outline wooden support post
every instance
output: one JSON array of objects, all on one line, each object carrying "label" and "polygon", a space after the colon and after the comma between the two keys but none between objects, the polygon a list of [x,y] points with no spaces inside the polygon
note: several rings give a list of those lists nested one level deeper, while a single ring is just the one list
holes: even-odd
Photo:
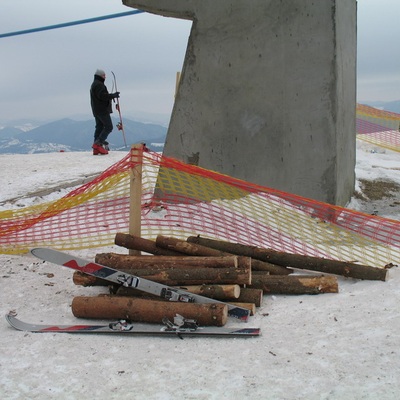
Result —
[{"label": "wooden support post", "polygon": [[[129,228],[129,234],[134,235],[141,236],[141,208],[142,186],[142,173],[143,153],[145,145],[142,143],[140,144],[134,144],[131,149],[131,159],[133,166],[131,170],[130,177],[130,205]],[[140,251],[134,250],[129,250],[129,254],[134,255],[141,255]]]},{"label": "wooden support post", "polygon": [[181,72],[178,71],[176,74],[176,78],[175,93],[175,97],[176,97],[178,92],[180,81],[181,76]]}]

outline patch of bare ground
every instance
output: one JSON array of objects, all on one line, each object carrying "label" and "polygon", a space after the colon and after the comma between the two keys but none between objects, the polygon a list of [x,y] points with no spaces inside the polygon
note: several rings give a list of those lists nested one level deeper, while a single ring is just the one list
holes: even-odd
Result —
[{"label": "patch of bare ground", "polygon": [[387,217],[389,218],[393,215],[398,214],[398,208],[400,205],[400,185],[392,181],[379,179],[373,180],[359,179],[361,191],[356,191],[353,196],[361,201],[362,205],[361,212]]}]

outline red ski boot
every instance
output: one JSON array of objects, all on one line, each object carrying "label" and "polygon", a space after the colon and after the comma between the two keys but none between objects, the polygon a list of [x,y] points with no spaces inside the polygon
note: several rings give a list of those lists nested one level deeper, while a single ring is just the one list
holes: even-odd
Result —
[{"label": "red ski boot", "polygon": [[100,145],[95,143],[95,144],[92,145],[93,151],[93,155],[97,155],[99,154],[104,155],[108,154],[108,150],[107,150],[103,147]]}]

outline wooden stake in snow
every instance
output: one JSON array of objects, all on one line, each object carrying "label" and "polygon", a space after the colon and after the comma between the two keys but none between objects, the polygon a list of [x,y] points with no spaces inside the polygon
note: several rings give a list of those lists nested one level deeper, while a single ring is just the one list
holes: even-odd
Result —
[{"label": "wooden stake in snow", "polygon": [[[129,228],[129,233],[133,235],[141,236],[141,208],[142,186],[142,173],[143,153],[145,146],[144,144],[134,144],[131,149],[131,159],[133,166],[130,173],[130,205]],[[129,254],[136,255],[140,255],[140,252],[135,250],[130,250]]]}]

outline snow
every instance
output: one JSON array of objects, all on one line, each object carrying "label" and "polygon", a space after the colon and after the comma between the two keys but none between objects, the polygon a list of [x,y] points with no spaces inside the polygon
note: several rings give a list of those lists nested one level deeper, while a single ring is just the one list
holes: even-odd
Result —
[{"label": "snow", "polygon": [[[71,190],[70,182],[73,185],[83,184],[86,179],[92,179],[109,167],[123,158],[127,154],[124,152],[111,152],[105,156],[93,156],[91,152],[56,152],[52,153],[30,154],[0,154],[0,165],[2,169],[7,169],[7,173],[1,175],[0,180],[1,189],[0,196],[0,211],[6,208],[15,208],[15,201],[6,201],[10,199],[18,199],[19,207],[31,205],[26,198],[30,197],[32,202],[38,202],[49,201],[60,198]],[[41,195],[41,190],[45,193],[49,193],[45,199]]]},{"label": "snow", "polygon": [[[176,337],[141,337],[137,336],[30,333],[15,331],[0,319],[0,394],[2,399],[133,399],[137,400],[218,399],[240,400],[249,398],[278,400],[305,399],[353,400],[366,399],[394,400],[400,398],[400,317],[398,305],[400,301],[400,270],[391,268],[387,282],[360,281],[338,277],[340,293],[311,296],[264,296],[264,302],[246,326],[261,327],[262,336],[257,338],[223,338],[189,337],[182,340]],[[94,322],[74,319],[70,307],[73,296],[103,293],[105,288],[84,288],[73,285],[71,270],[43,262],[29,255],[13,256],[0,254],[1,276],[0,306],[2,315],[14,310],[20,319],[33,323],[56,324]],[[0,155],[0,164],[7,173],[0,176],[0,210],[21,207],[61,197],[81,180],[89,179],[125,156],[123,152],[111,152],[107,157],[93,156],[89,153],[60,153],[17,155]],[[389,179],[400,184],[397,153],[357,142],[356,179]],[[353,198],[349,206],[354,209],[378,208],[379,215],[399,220],[400,214],[391,199],[369,204]],[[121,252],[121,248],[110,247],[74,252],[80,256],[92,260],[96,253],[111,251]],[[230,320],[227,326],[244,326],[240,322]]]}]

